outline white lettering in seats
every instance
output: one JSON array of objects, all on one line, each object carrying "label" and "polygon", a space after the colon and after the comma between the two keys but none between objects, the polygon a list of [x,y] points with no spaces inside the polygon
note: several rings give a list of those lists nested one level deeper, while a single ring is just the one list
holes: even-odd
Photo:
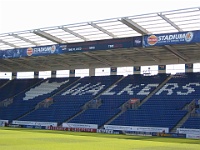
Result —
[{"label": "white lettering in seats", "polygon": [[114,92],[110,91],[112,90],[116,87],[118,86],[116,85],[114,85],[111,87],[102,94],[103,95],[113,95],[117,92],[112,91]]},{"label": "white lettering in seats", "polygon": [[136,94],[139,95],[148,95],[150,92],[151,88],[157,87],[159,85],[157,84],[148,84],[138,93]]},{"label": "white lettering in seats", "polygon": [[120,95],[124,93],[125,92],[127,92],[127,94],[132,95],[135,93],[131,90],[138,88],[139,88],[139,85],[134,86],[131,84],[129,84],[129,85],[125,87],[122,91],[121,91],[116,95]]},{"label": "white lettering in seats", "polygon": [[190,86],[200,86],[200,84],[198,83],[189,83],[184,86],[182,86],[182,90],[183,89],[188,91],[184,92],[179,91],[178,90],[177,95],[187,95],[192,93],[195,92],[195,89]]},{"label": "white lettering in seats", "polygon": [[[173,90],[177,88],[178,88],[178,84],[176,83],[168,83],[164,85],[156,94],[157,95],[159,95],[163,92],[167,92],[167,95],[172,95],[173,94]],[[167,87],[172,86],[169,88]]]}]

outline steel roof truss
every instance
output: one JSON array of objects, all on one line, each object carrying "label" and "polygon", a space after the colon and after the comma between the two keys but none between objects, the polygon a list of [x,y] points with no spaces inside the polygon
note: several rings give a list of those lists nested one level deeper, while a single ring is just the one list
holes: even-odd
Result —
[{"label": "steel roof truss", "polygon": [[200,47],[200,43],[196,43],[197,46]]},{"label": "steel roof truss", "polygon": [[30,69],[31,69],[33,68],[29,65],[27,65],[24,63],[18,62],[11,59],[4,59],[7,61],[11,63],[14,63],[20,66]]},{"label": "steel roof truss", "polygon": [[65,30],[64,31],[69,33],[85,41],[89,41],[90,40],[85,37],[69,29],[65,27],[61,27],[61,29]]},{"label": "steel roof truss", "polygon": [[160,59],[156,58],[158,57],[153,56],[145,51],[144,51],[143,47],[142,49],[134,48],[138,51],[141,52],[148,57],[153,59],[154,61],[159,62],[160,62]]},{"label": "steel roof truss", "polygon": [[50,34],[40,30],[36,30],[32,32],[39,36],[47,39],[53,42],[58,43],[67,43],[61,39],[58,38]]},{"label": "steel roof truss", "polygon": [[167,45],[163,46],[168,50],[174,54],[176,54],[174,55],[186,62],[189,61],[189,58],[183,54],[176,50],[176,49],[169,45]]},{"label": "steel roof truss", "polygon": [[124,60],[131,63],[135,63],[135,61],[125,56],[118,54],[118,55],[113,52],[109,50],[106,52],[108,52],[113,55],[115,55],[115,56]]},{"label": "steel roof truss", "polygon": [[[13,71],[13,68],[11,68],[4,64],[3,65],[1,61],[0,66],[0,67],[4,68],[6,71],[10,71],[8,70]],[[0,68],[0,70],[1,70],[1,69]]]},{"label": "steel roof truss", "polygon": [[149,34],[151,33],[139,25],[135,22],[127,18],[122,18],[119,20],[123,23],[137,32],[143,35],[145,34]]},{"label": "steel roof truss", "polygon": [[109,66],[112,66],[112,63],[109,61],[105,59],[103,59],[98,56],[93,55],[88,52],[83,52],[86,56],[90,57],[99,61],[100,62]]},{"label": "steel roof truss", "polygon": [[159,16],[173,27],[179,31],[179,32],[183,31],[181,28],[168,18],[164,15],[162,13],[158,13],[158,17]]},{"label": "steel roof truss", "polygon": [[13,37],[20,39],[28,43],[30,43],[34,45],[38,46],[41,45],[37,43],[26,38],[20,36],[16,34],[12,34]]},{"label": "steel roof truss", "polygon": [[10,46],[14,48],[18,48],[19,47],[11,43],[1,40],[0,39],[0,43],[2,43],[6,45]]},{"label": "steel roof truss", "polygon": [[113,38],[117,38],[117,36],[103,28],[92,22],[88,23],[93,27],[96,28],[106,34],[112,37]]}]

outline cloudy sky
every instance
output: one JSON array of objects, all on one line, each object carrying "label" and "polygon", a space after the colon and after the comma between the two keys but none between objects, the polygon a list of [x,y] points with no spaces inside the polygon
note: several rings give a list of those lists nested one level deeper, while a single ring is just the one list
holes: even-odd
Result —
[{"label": "cloudy sky", "polygon": [[0,33],[4,33],[20,31],[34,29],[38,28],[55,26],[76,23],[85,22],[118,17],[132,16],[134,15],[166,11],[171,10],[188,8],[195,7],[200,7],[200,0],[137,0],[139,1],[133,0],[0,0]]}]

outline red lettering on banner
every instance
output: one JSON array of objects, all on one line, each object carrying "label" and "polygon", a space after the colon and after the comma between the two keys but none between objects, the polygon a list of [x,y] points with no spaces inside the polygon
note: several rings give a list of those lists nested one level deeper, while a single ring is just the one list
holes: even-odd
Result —
[{"label": "red lettering on banner", "polygon": [[49,126],[45,129],[51,130],[55,130],[66,131],[81,132],[93,132],[94,133],[95,132],[96,134],[97,129],[87,128],[73,128],[61,127],[57,127]]}]

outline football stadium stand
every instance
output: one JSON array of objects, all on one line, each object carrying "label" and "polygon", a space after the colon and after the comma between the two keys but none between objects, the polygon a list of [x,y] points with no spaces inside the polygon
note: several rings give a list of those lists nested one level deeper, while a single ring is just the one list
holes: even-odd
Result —
[{"label": "football stadium stand", "polygon": [[[30,31],[0,35],[1,42],[0,49],[0,72],[12,71],[12,79],[0,79],[0,120],[8,120],[10,125],[14,119],[18,121],[45,122],[55,122],[60,126],[64,123],[89,124],[96,124],[100,130],[106,125],[117,126],[168,128],[170,132],[176,132],[176,128],[200,129],[200,74],[193,71],[193,64],[198,62],[200,55],[199,51],[200,43],[200,27],[196,27],[196,23],[191,20],[200,14],[199,8],[193,8],[167,12],[143,15],[144,20],[140,20],[142,16],[137,16],[113,19],[72,25],[60,26],[56,28],[40,29]],[[173,74],[166,73],[166,64],[185,64],[185,72]],[[33,44],[25,48],[16,46],[13,43],[5,42],[6,38],[14,35],[23,41]],[[118,75],[117,68],[125,66],[133,66],[134,73],[126,76]],[[145,65],[158,65],[158,74],[153,74],[149,71],[142,74],[141,67]],[[34,75],[33,79],[17,79],[17,73],[22,71],[34,71]],[[100,76],[95,76],[95,68],[109,67],[110,71],[110,75]],[[41,69],[47,70],[51,70],[51,78],[41,79],[38,74]],[[56,71],[65,69],[69,70],[69,77],[56,78]],[[76,69],[89,69],[89,75],[82,77],[75,76]],[[58,31],[62,34],[68,33],[68,36],[77,40],[72,40],[60,39],[64,36],[53,35]],[[102,38],[95,39],[82,35],[85,32],[96,36],[102,35]],[[124,29],[127,33],[120,36],[120,32],[114,31],[119,27]],[[186,20],[178,21],[172,16],[175,14],[181,19],[186,14]],[[39,44],[41,38],[53,45],[45,45]],[[191,29],[178,23],[187,24],[187,20],[191,21]],[[156,31],[152,30],[152,24],[157,25],[160,30]],[[153,20],[160,20],[160,25]],[[39,41],[30,41],[38,38],[40,37]],[[199,17],[193,20],[200,21]],[[79,33],[78,29],[85,31]],[[91,33],[94,29],[96,33]],[[165,30],[164,27],[170,28]],[[26,39],[31,36],[30,40]],[[144,21],[149,19],[152,21]]]}]

